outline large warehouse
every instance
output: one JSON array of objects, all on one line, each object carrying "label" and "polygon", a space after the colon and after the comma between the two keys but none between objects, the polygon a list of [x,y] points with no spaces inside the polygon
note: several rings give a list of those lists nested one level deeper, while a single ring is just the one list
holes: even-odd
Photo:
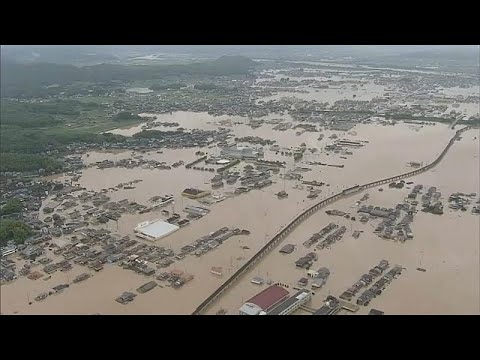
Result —
[{"label": "large warehouse", "polygon": [[226,147],[221,150],[221,156],[228,158],[239,159],[257,159],[263,157],[263,149],[254,149],[249,147],[243,146],[233,146],[231,147]]},{"label": "large warehouse", "polygon": [[286,289],[277,285],[272,285],[259,293],[253,297],[243,304],[239,311],[239,315],[264,315],[275,306],[281,302],[286,299],[289,293]]},{"label": "large warehouse", "polygon": [[137,225],[137,226],[134,230],[135,234],[139,237],[146,240],[154,241],[169,235],[179,229],[179,227],[173,224],[171,224],[162,220],[157,220],[153,221],[149,221],[143,222]]}]

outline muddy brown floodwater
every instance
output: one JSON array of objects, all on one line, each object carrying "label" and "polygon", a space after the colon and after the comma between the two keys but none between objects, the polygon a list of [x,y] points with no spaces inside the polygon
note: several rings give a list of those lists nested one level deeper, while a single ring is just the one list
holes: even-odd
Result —
[{"label": "muddy brown floodwater", "polygon": [[[30,300],[37,295],[88,270],[77,265],[68,273],[54,273],[49,281],[21,279],[1,287],[2,313],[7,314],[189,314],[295,216],[313,203],[345,188],[408,171],[407,163],[414,161],[427,163],[436,158],[455,132],[444,125],[420,127],[401,123],[394,126],[357,124],[350,134],[324,130],[324,140],[318,141],[319,132],[296,135],[294,130],[272,131],[272,124],[253,129],[246,125],[231,125],[235,136],[253,135],[276,140],[281,148],[297,147],[303,142],[320,150],[313,154],[307,152],[303,160],[346,165],[342,168],[309,165],[265,149],[265,159],[287,161],[287,172],[298,166],[312,168],[303,178],[328,183],[317,200],[307,199],[307,189],[294,188],[300,182],[283,180],[279,174],[272,177],[274,184],[263,189],[232,197],[210,206],[209,214],[165,238],[158,240],[156,244],[170,247],[176,251],[200,237],[225,226],[250,230],[250,236],[235,236],[214,250],[200,257],[190,255],[159,272],[177,269],[193,274],[195,278],[180,289],[158,287],[145,294],[139,294],[132,303],[124,306],[114,301],[124,291],[132,291],[152,279],[107,263],[104,269],[90,278],[40,302]],[[358,277],[383,258],[406,267],[406,271],[371,305],[390,313],[475,313],[479,311],[478,278],[478,215],[448,211],[442,216],[419,213],[413,225],[415,239],[403,244],[389,242],[374,235],[370,224],[353,223],[345,219],[338,220],[348,225],[347,236],[329,250],[322,250],[314,267],[327,266],[333,272],[326,286],[314,296],[313,305],[318,308],[326,294],[338,295],[356,281]],[[185,215],[181,210],[188,204],[198,205],[198,201],[182,198],[180,192],[187,187],[211,189],[210,180],[214,173],[186,169],[182,166],[171,170],[110,168],[106,169],[86,168],[77,184],[89,190],[99,190],[138,179],[142,180],[133,188],[106,193],[114,201],[125,199],[147,205],[150,198],[156,195],[174,194],[175,203],[166,208]],[[331,220],[322,210],[297,228],[283,243],[300,244],[293,254],[281,257],[277,250],[260,263],[210,309],[211,314],[224,307],[233,315],[245,300],[261,289],[250,284],[250,278],[257,275],[293,285],[302,274],[292,263],[306,250],[301,243]],[[438,187],[444,196],[452,192],[478,192],[478,143],[471,139],[476,135],[474,130],[463,133],[463,139],[455,144],[441,164],[431,171],[416,177],[412,181]],[[186,163],[196,159],[195,152],[201,150],[211,155],[219,154],[219,148],[163,149],[143,154],[144,158],[172,163],[182,159]],[[143,214],[123,215],[117,223],[112,221],[102,226],[122,235],[133,235],[133,228],[140,222],[164,217],[159,211]],[[355,149],[344,159],[338,155],[321,149],[334,141],[327,137],[334,133],[341,138],[369,141],[363,148]],[[186,128],[198,127],[198,121],[210,122],[213,129],[217,120],[207,114],[197,114],[193,121],[190,113],[159,116],[159,121],[174,121]],[[405,196],[407,190],[386,190],[381,193],[375,188],[369,190],[371,203],[392,207]],[[132,151],[116,152],[91,152],[84,158],[87,165],[106,159],[116,160],[132,157]],[[331,208],[350,209],[356,197],[333,204]],[[212,266],[224,267],[223,278],[216,277],[209,272]],[[230,194],[237,186],[226,185],[215,194]],[[359,239],[353,239],[349,234],[356,229],[365,230]],[[140,131],[140,127],[115,131],[127,135]],[[283,189],[289,193],[288,198],[279,200],[275,194]],[[428,270],[425,274],[414,270],[420,263]],[[243,162],[234,168],[240,170],[247,164]]]},{"label": "muddy brown floodwater", "polygon": [[[444,215],[436,215],[420,212],[416,215],[412,227],[415,237],[403,243],[381,239],[374,234],[371,222],[365,224],[327,215],[324,210],[335,209],[353,213],[357,211],[351,207],[364,195],[360,194],[334,203],[312,216],[291,233],[272,253],[259,263],[209,309],[208,313],[213,314],[220,309],[225,309],[231,314],[237,314],[242,303],[261,290],[262,286],[252,285],[249,280],[256,276],[289,285],[291,293],[300,277],[306,277],[306,271],[296,268],[294,262],[314,248],[307,249],[301,244],[313,234],[332,221],[348,228],[344,238],[327,249],[317,251],[318,259],[312,268],[328,267],[331,273],[327,283],[320,291],[316,291],[310,306],[317,309],[328,295],[338,296],[356,282],[360,276],[383,259],[389,260],[390,264],[399,264],[407,268],[381,295],[373,300],[368,307],[361,307],[359,314],[366,314],[372,308],[377,308],[388,314],[480,314],[480,274],[479,261],[480,217],[468,212],[453,211],[446,206]],[[463,139],[454,145],[441,163],[432,170],[407,180],[426,186],[436,186],[442,193],[443,202],[453,192],[478,193],[480,188],[479,141],[473,138],[480,134],[477,129],[463,133]],[[410,190],[406,189],[386,189],[380,193],[377,188],[369,189],[370,198],[364,203],[384,207],[393,207],[404,199]],[[290,255],[279,254],[278,250],[286,243],[296,244],[296,250]],[[351,235],[354,230],[364,231],[358,239],[354,239]],[[417,272],[416,267],[426,268],[426,272]]]}]

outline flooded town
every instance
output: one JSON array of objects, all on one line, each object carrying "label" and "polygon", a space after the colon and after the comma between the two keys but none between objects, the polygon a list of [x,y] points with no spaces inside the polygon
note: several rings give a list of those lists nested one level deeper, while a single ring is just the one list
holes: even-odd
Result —
[{"label": "flooded town", "polygon": [[[214,60],[213,68],[242,68],[222,74],[196,67],[171,76],[169,69],[151,81],[144,78],[99,80],[89,85],[50,80],[47,95],[17,89],[12,71],[5,83],[12,88],[2,95],[2,128],[19,133],[11,119],[24,111],[42,114],[44,123],[22,136],[31,137],[39,151],[20,147],[18,139],[2,147],[0,212],[1,220],[1,314],[81,314],[276,315],[335,315],[480,314],[480,87],[478,75],[462,68],[409,67],[357,63],[343,59],[293,60],[264,59],[260,55],[254,59],[241,56]],[[78,108],[78,114],[70,114],[70,107]]]}]

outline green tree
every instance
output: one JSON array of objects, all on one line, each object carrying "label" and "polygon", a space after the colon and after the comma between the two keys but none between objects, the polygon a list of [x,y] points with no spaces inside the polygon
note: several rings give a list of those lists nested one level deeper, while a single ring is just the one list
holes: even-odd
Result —
[{"label": "green tree", "polygon": [[0,245],[2,246],[6,245],[9,241],[13,240],[17,244],[22,244],[29,237],[33,234],[33,230],[29,226],[22,222],[8,219],[0,220]]},{"label": "green tree", "polygon": [[141,118],[139,115],[133,114],[129,112],[121,112],[117,114],[113,117],[114,122],[115,121],[119,121],[134,120],[140,120]]},{"label": "green tree", "polygon": [[13,198],[8,200],[6,204],[2,207],[0,209],[0,215],[6,215],[21,212],[23,208],[22,204],[19,199]]},{"label": "green tree", "polygon": [[32,171],[40,169],[44,169],[48,173],[58,170],[62,168],[62,164],[57,159],[42,155],[36,154],[27,154],[5,153],[0,153],[0,172],[19,172]]}]

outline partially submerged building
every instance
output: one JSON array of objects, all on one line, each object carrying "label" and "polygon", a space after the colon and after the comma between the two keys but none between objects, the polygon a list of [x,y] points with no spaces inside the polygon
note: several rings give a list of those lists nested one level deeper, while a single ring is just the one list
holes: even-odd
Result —
[{"label": "partially submerged building", "polygon": [[257,159],[263,157],[263,151],[244,146],[233,146],[229,147],[226,147],[221,150],[221,156],[226,158],[237,159]]},{"label": "partially submerged building", "polygon": [[315,315],[334,315],[340,311],[341,309],[340,302],[336,298],[332,296],[328,296],[324,306],[323,306],[312,314]]},{"label": "partially submerged building", "polygon": [[292,253],[295,249],[295,245],[291,244],[287,244],[281,248],[279,252],[281,253],[288,254]]},{"label": "partially submerged building", "polygon": [[287,290],[280,286],[276,285],[272,285],[259,293],[253,297],[243,304],[239,311],[239,315],[264,315],[273,308],[284,300],[285,300],[289,293]]},{"label": "partially submerged building", "polygon": [[202,216],[207,215],[210,211],[211,210],[202,207],[187,205],[184,210],[184,211],[190,215],[198,216]]},{"label": "partially submerged building", "polygon": [[121,304],[126,304],[134,300],[134,299],[137,295],[133,293],[128,292],[124,292],[118,298],[114,299]]},{"label": "partially submerged building", "polygon": [[169,235],[174,232],[178,230],[180,227],[176,225],[166,222],[162,220],[156,220],[154,221],[149,221],[143,222],[137,225],[137,226],[134,230],[135,234],[139,237],[146,240],[154,241]]},{"label": "partially submerged building", "polygon": [[2,248],[1,249],[1,256],[4,257],[5,257],[14,253],[17,252],[17,247],[14,245],[8,245],[10,246],[6,246]]},{"label": "partially submerged building", "polygon": [[188,189],[184,189],[181,195],[185,197],[193,199],[197,199],[210,195],[210,192],[208,191],[198,189],[194,188],[186,188]]},{"label": "partially submerged building", "polygon": [[271,315],[288,315],[292,313],[309,301],[312,297],[312,293],[308,290],[301,290],[291,297],[285,301],[278,305],[266,314]]},{"label": "partially submerged building", "polygon": [[147,292],[151,290],[157,286],[157,283],[155,281],[151,281],[141,286],[137,289],[137,292],[142,293],[142,294]]}]

